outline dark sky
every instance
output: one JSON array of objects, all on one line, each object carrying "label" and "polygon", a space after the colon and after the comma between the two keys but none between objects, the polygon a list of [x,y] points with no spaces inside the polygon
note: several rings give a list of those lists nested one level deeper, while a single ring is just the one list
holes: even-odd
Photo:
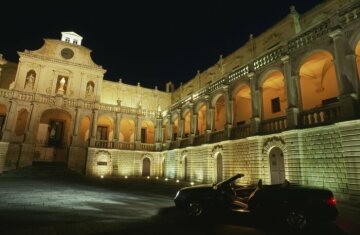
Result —
[{"label": "dark sky", "polygon": [[255,0],[247,1],[243,0],[203,1],[174,0],[160,1],[155,0],[141,1],[117,1],[113,0],[91,1],[48,1],[39,2],[33,1],[16,2],[1,6],[0,45],[0,51],[7,60],[18,61],[18,57],[16,51],[33,50],[40,48],[43,43],[43,38],[51,38],[60,39],[62,31],[74,31],[84,37],[82,45],[92,49],[92,57],[95,62],[106,69],[105,79],[116,81],[120,78],[126,83],[135,85],[139,80],[142,86],[152,88],[156,85],[164,91],[166,81],[173,81],[176,87],[181,83],[192,79],[198,69],[202,71],[216,63],[220,54],[227,55],[243,45],[248,39],[250,33],[257,35],[285,17],[289,12],[289,5],[295,5],[298,13],[302,13],[325,0]]}]

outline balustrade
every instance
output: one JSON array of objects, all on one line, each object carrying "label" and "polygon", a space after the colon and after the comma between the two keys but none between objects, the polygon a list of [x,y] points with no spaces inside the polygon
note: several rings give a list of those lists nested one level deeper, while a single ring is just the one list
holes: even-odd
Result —
[{"label": "balustrade", "polygon": [[201,145],[205,143],[205,134],[200,135],[196,136],[195,136],[194,140],[194,144],[192,145],[197,146]]},{"label": "balustrade", "polygon": [[338,103],[333,103],[320,108],[316,108],[311,110],[307,110],[300,113],[300,118],[299,122],[301,127],[308,127],[317,126],[321,125],[334,123],[341,120],[340,104]]},{"label": "balustrade", "polygon": [[107,148],[111,149],[114,148],[114,141],[100,140],[96,140],[95,145],[96,148]]},{"label": "balustrade", "polygon": [[210,140],[211,143],[214,143],[219,142],[225,140],[224,131],[225,130],[220,130],[222,131],[216,131],[211,133]]},{"label": "balustrade", "polygon": [[246,124],[244,125],[240,125],[232,128],[231,133],[231,139],[237,139],[244,138],[250,136],[250,124]]},{"label": "balustrade", "polygon": [[261,132],[262,134],[266,134],[277,133],[283,131],[287,129],[287,125],[286,116],[282,116],[284,117],[280,117],[264,120],[261,123]]},{"label": "balustrade", "polygon": [[181,139],[180,146],[180,148],[186,147],[190,146],[190,139],[188,138],[183,138],[185,139]]}]

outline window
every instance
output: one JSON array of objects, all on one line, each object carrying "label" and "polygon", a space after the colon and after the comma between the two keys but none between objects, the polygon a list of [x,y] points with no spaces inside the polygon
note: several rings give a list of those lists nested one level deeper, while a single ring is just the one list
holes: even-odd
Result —
[{"label": "window", "polygon": [[108,140],[108,127],[106,126],[98,126],[97,129],[97,134],[96,139],[99,140]]},{"label": "window", "polygon": [[65,38],[65,42],[69,43],[70,42],[70,38]]},{"label": "window", "polygon": [[73,44],[77,45],[78,43],[78,41],[74,39],[73,42]]},{"label": "window", "polygon": [[275,98],[271,100],[272,109],[272,113],[280,112],[281,110],[280,105],[280,101],[279,97]]}]

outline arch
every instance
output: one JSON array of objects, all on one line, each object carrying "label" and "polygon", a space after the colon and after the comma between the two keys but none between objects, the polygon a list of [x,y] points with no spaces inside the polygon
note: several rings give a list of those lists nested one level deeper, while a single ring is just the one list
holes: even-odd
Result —
[{"label": "arch", "polygon": [[285,92],[284,77],[282,72],[278,70],[273,70],[266,71],[266,74],[260,79],[264,82],[261,84],[262,100],[262,119],[264,120],[273,118],[277,117],[281,117],[286,115],[285,111],[287,107],[287,100]]},{"label": "arch", "polygon": [[217,93],[212,96],[211,103],[211,107],[215,108],[217,102],[219,98],[224,97],[224,92],[219,92]]},{"label": "arch", "polygon": [[151,161],[149,157],[144,157],[142,160],[142,176],[147,177],[145,176],[150,176],[151,174]]},{"label": "arch", "polygon": [[234,102],[233,101],[234,109],[233,107],[234,113],[234,122],[237,126],[245,124],[249,124],[252,116],[252,103],[251,92],[250,88],[247,84],[243,83],[242,83],[233,91],[237,91],[232,95]]},{"label": "arch", "polygon": [[218,182],[216,183],[223,181],[223,158],[221,152],[216,152],[214,155],[215,164],[214,168],[215,168],[214,174],[215,182]]},{"label": "arch", "polygon": [[86,116],[81,119],[81,120],[79,128],[80,138],[81,141],[86,142],[89,140],[90,128],[90,122],[91,120],[89,116]]},{"label": "arch", "polygon": [[7,112],[7,108],[4,104],[0,103],[0,141],[2,138],[2,136],[4,128],[5,121]]},{"label": "arch", "polygon": [[230,89],[230,93],[229,93],[231,98],[234,99],[235,95],[236,96],[240,89],[241,89],[245,86],[250,87],[250,83],[247,81],[239,80],[241,81],[238,81],[234,84],[232,85]]},{"label": "arch", "polygon": [[37,143],[50,146],[55,147],[67,146],[70,141],[70,130],[72,119],[71,114],[64,110],[58,109],[47,109],[41,115],[37,133]]},{"label": "arch", "polygon": [[203,102],[199,102],[196,109],[197,116],[198,114],[197,119],[198,119],[197,122],[197,133],[200,135],[205,134],[206,128],[206,123],[207,113],[206,115],[207,109],[206,104]]},{"label": "arch", "polygon": [[[226,122],[226,117],[225,97],[223,94],[219,94],[217,97],[216,101],[214,104],[214,118],[213,120],[215,131],[224,130],[224,129]],[[214,100],[215,102],[215,99]]]},{"label": "arch", "polygon": [[185,138],[189,137],[191,132],[190,129],[191,117],[190,113],[190,109],[188,108],[186,109],[185,109],[182,116],[183,116],[184,122],[184,138]]},{"label": "arch", "polygon": [[96,140],[104,140],[111,141],[113,140],[114,130],[114,122],[113,118],[107,115],[104,114],[100,116],[97,121],[97,127]]},{"label": "arch", "polygon": [[122,118],[120,122],[120,130],[119,141],[124,142],[133,143],[134,141],[135,126],[135,122],[131,119],[126,118]]},{"label": "arch", "polygon": [[337,83],[335,67],[333,63],[333,56],[329,52],[325,51],[316,51],[304,58],[303,62],[299,70],[300,86],[301,102],[302,106],[302,110],[307,110],[323,106],[330,103],[336,102],[339,94]]},{"label": "arch", "polygon": [[[355,50],[356,62],[357,72],[357,76],[360,81],[360,38],[359,39],[356,45]],[[358,36],[360,37],[360,35]]]},{"label": "arch", "polygon": [[284,182],[285,180],[285,171],[284,158],[284,154],[281,148],[276,146],[275,146],[270,149],[268,156],[269,158],[270,172],[270,176],[271,184],[280,184]]},{"label": "arch", "polygon": [[173,115],[172,113],[171,122],[173,124],[172,129],[172,138],[171,138],[174,142],[177,139],[178,133],[179,116],[177,113],[176,113],[174,113]]},{"label": "arch", "polygon": [[141,142],[144,143],[154,144],[155,142],[155,129],[154,124],[152,121],[148,120],[144,121],[142,121],[141,126]]},{"label": "arch", "polygon": [[15,127],[15,134],[16,136],[20,136],[24,134],[25,132],[26,125],[29,113],[26,109],[23,108],[18,111],[17,119]]}]

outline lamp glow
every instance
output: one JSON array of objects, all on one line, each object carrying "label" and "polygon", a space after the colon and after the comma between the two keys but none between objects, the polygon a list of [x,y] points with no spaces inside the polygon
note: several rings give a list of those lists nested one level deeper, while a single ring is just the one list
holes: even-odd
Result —
[{"label": "lamp glow", "polygon": [[102,175],[99,177],[102,179],[105,177]]},{"label": "lamp glow", "polygon": [[127,176],[123,177],[126,179],[129,177]]},{"label": "lamp glow", "polygon": [[165,178],[165,181],[168,181],[168,178]]},{"label": "lamp glow", "polygon": [[177,183],[181,182],[177,179],[176,182]]},{"label": "lamp glow", "polygon": [[150,179],[150,176],[147,176],[147,179]]},{"label": "lamp glow", "polygon": [[191,182],[190,185],[193,186],[194,184],[194,182]]}]

